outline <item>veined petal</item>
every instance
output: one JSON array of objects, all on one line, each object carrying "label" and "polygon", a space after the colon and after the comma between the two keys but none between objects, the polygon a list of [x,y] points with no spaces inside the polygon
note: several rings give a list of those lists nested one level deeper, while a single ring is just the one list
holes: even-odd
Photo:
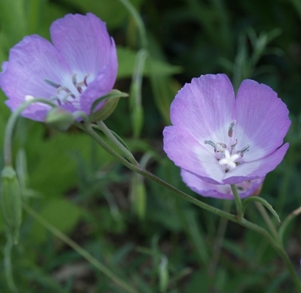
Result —
[{"label": "veined petal", "polygon": [[[211,197],[223,199],[229,199],[233,200],[234,198],[231,188],[230,184],[218,185],[209,183],[204,181],[198,177],[193,174],[182,169],[181,174],[183,180],[187,185],[189,187],[195,192],[203,196],[207,197]],[[254,194],[258,189],[263,182],[264,181],[264,177],[258,179],[247,181],[242,182],[237,185],[238,192],[241,198],[245,198]]]},{"label": "veined petal", "polygon": [[216,184],[222,183],[224,176],[223,168],[218,163],[215,157],[210,154],[206,148],[202,146],[199,142],[184,129],[184,130],[179,127],[175,126],[165,127],[163,134],[164,138],[164,150],[167,154],[170,159],[179,167],[186,170],[211,183]]},{"label": "veined petal", "polygon": [[285,154],[290,144],[286,143],[285,144],[266,157],[251,162],[247,162],[243,164],[238,166],[234,169],[225,174],[225,177],[223,181],[225,183],[231,184],[235,184],[239,183],[243,181],[250,180],[258,178],[263,177],[269,172],[275,169],[278,164],[282,161]]},{"label": "veined petal", "polygon": [[112,89],[114,85],[116,79],[117,71],[117,57],[115,45],[114,41],[112,39],[112,44],[111,55],[108,57],[107,64],[102,70],[103,71],[98,72],[94,80],[90,83],[89,83],[87,88],[82,95],[80,103],[81,105],[81,109],[88,114],[90,114],[90,110],[92,105],[94,101],[103,96],[109,93]]},{"label": "veined petal", "polygon": [[115,44],[109,36],[106,28],[106,24],[94,15],[90,13],[86,15],[72,14],[67,14],[64,18],[56,20],[51,26],[50,31],[53,44],[64,58],[73,73],[80,72],[96,75],[101,72],[106,68],[106,72],[109,72],[109,75],[116,77],[117,71],[117,62]]},{"label": "veined petal", "polygon": [[192,79],[191,83],[185,84],[185,86],[179,91],[171,105],[170,115],[173,124],[187,130],[194,138],[202,143],[206,140],[212,140],[214,141],[226,138],[228,132],[228,128],[233,119],[234,101],[234,91],[231,83],[227,76],[223,74],[211,75],[213,74],[209,74]]},{"label": "veined petal", "polygon": [[260,84],[252,80],[246,80],[242,82],[237,94],[235,106],[235,113],[236,121],[235,136],[239,138],[237,147],[238,149],[250,144],[250,148],[245,160],[247,162],[259,159],[271,153],[278,147],[282,145],[284,137],[288,130],[291,122],[288,117],[288,110],[286,106],[272,89],[264,84]]},{"label": "veined petal", "polygon": [[[10,100],[7,104],[13,112],[25,99],[25,96],[29,95],[36,97],[48,99],[55,94],[55,88],[49,85],[45,82],[45,78],[59,84],[64,75],[70,71],[68,67],[58,52],[50,42],[36,35],[32,35],[24,38],[23,40],[10,50],[9,61],[4,63],[2,67],[3,70],[0,74],[0,86]],[[44,110],[50,107],[41,107],[34,103],[28,110],[23,113],[28,113],[27,117],[36,120],[40,120],[43,115],[42,113]],[[34,115],[30,115],[30,113],[34,113],[35,109],[38,111],[42,111],[39,115],[39,118]]]}]

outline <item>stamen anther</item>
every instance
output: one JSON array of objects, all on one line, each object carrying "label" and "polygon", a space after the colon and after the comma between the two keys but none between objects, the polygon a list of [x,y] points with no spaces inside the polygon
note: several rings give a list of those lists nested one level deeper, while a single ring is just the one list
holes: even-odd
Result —
[{"label": "stamen anther", "polygon": [[240,154],[241,157],[243,157],[244,153],[248,151],[249,151],[250,145],[245,146],[242,150],[241,150],[236,153]]},{"label": "stamen anther", "polygon": [[210,141],[204,141],[205,144],[211,145],[214,149],[215,153],[216,151],[216,144],[214,142]]},{"label": "stamen anther", "polygon": [[83,81],[85,86],[87,87],[88,86],[87,81],[87,80],[90,75],[91,74],[87,74],[84,79],[84,81]]},{"label": "stamen anther", "polygon": [[231,137],[233,136],[234,129],[235,123],[236,125],[236,120],[233,120],[230,125],[228,131],[228,136]]},{"label": "stamen anther", "polygon": [[58,84],[49,80],[45,79],[44,80],[45,82],[51,86],[56,87],[54,88],[58,88],[62,86]]},{"label": "stamen anther", "polygon": [[72,82],[76,88],[77,85],[77,81],[76,78],[77,74],[75,73],[73,74],[72,75]]},{"label": "stamen anther", "polygon": [[61,91],[65,91],[66,93],[70,93],[70,90],[67,88],[63,86],[59,86],[61,87],[58,87],[56,91],[57,91],[58,95]]},{"label": "stamen anther", "polygon": [[237,138],[234,143],[234,144],[231,145],[231,149],[233,150],[237,144],[238,142]]},{"label": "stamen anther", "polygon": [[224,143],[217,143],[217,145],[218,145],[225,149],[227,148],[227,145]]}]

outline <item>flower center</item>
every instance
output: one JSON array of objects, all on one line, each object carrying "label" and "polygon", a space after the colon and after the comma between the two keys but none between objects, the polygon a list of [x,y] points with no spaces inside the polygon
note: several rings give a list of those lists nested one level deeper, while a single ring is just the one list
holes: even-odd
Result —
[{"label": "flower center", "polygon": [[240,150],[236,150],[237,142],[238,144],[238,139],[233,139],[234,130],[236,122],[237,121],[233,120],[230,125],[228,129],[228,135],[230,142],[228,147],[226,143],[220,142],[214,142],[210,140],[207,140],[203,142],[213,147],[215,157],[220,165],[225,167],[224,171],[229,172],[230,170],[235,168],[243,163],[243,157],[246,152],[249,151],[250,145],[245,146],[245,147]]},{"label": "flower center", "polygon": [[86,74],[82,79],[82,81],[78,82],[77,77],[77,73],[73,73],[70,79],[70,76],[64,84],[65,85],[58,84],[49,80],[45,79],[44,81],[49,85],[55,88],[56,90],[55,95],[51,96],[51,100],[56,103],[60,106],[65,104],[69,104],[72,105],[77,108],[80,108],[80,95],[84,92],[88,85],[88,79],[90,75],[91,74]]}]

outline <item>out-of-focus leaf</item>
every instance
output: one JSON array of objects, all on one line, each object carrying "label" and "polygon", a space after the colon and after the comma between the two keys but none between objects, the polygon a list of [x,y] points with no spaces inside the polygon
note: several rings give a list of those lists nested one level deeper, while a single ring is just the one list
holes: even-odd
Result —
[{"label": "out-of-focus leaf", "polygon": [[[80,218],[83,214],[82,210],[69,201],[62,199],[55,199],[53,200],[45,201],[39,213],[43,218],[49,222],[54,226],[61,231],[65,233],[70,232],[75,226],[78,222]],[[34,222],[31,231],[33,237],[33,241],[38,242],[46,241],[47,231],[39,222]]]},{"label": "out-of-focus leaf", "polygon": [[[119,26],[125,19],[128,15],[128,12],[125,7],[121,4],[119,0],[84,0],[86,1],[78,0],[63,0],[75,6],[83,12],[83,13],[92,12],[106,22],[108,27],[115,28]],[[129,0],[135,7],[139,7],[143,0]]]},{"label": "out-of-focus leaf", "polygon": [[21,39],[25,34],[27,30],[27,25],[24,7],[24,1],[20,0],[6,1],[2,0],[0,3],[0,23],[1,31],[4,35],[6,41],[7,49],[13,45],[17,42],[21,40]]},{"label": "out-of-focus leaf", "polygon": [[[118,46],[117,51],[119,64],[118,71],[118,78],[131,77],[133,73],[136,60],[136,52],[124,47]],[[181,68],[178,66],[174,66],[162,61],[156,59],[150,56],[149,56],[146,61],[143,72],[145,76],[150,76],[150,65],[151,67],[152,73],[161,76],[172,75],[181,72]]]},{"label": "out-of-focus leaf", "polygon": [[[82,133],[71,134],[61,133],[57,133],[52,137],[48,139],[43,139],[43,127],[36,127],[41,125],[34,124],[33,131],[34,135],[29,135],[28,139],[30,139],[29,145],[26,149],[28,165],[28,171],[30,182],[30,188],[40,192],[44,195],[50,197],[57,197],[71,189],[77,183],[77,164],[71,154],[79,150],[84,159],[88,160],[91,147],[91,143],[95,143],[90,137]],[[114,159],[105,152],[102,148],[98,147],[95,160],[101,163],[102,166],[112,161]],[[32,128],[27,131],[31,132]]]}]

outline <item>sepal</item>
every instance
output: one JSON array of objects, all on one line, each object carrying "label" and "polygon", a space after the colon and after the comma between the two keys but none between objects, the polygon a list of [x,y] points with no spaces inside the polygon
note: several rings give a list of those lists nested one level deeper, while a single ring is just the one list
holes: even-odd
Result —
[{"label": "sepal", "polygon": [[[128,97],[128,94],[113,89],[110,93],[96,100],[93,104],[91,110],[91,119],[93,122],[102,121],[106,119],[112,114],[116,107],[118,103],[120,98],[124,97]],[[94,108],[95,110],[102,102],[103,104],[100,109],[94,112]]]}]

